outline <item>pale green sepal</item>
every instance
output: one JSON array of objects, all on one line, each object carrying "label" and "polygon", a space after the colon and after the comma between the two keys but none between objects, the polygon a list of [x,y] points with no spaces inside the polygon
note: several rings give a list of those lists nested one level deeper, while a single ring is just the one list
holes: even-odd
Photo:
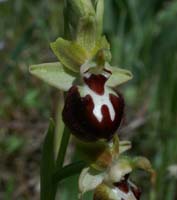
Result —
[{"label": "pale green sepal", "polygon": [[77,36],[77,43],[79,44],[89,52],[92,48],[93,49],[96,43],[96,23],[95,16],[93,15],[88,15],[83,17],[79,20]]},{"label": "pale green sepal", "polygon": [[66,67],[75,72],[79,72],[80,70],[81,65],[85,63],[88,57],[86,50],[80,46],[80,45],[75,42],[65,40],[61,38],[58,38],[56,41],[51,43],[51,47],[53,51],[61,63]]},{"label": "pale green sepal", "polygon": [[111,71],[112,73],[112,74],[106,83],[107,86],[112,87],[116,87],[132,79],[133,77],[132,73],[128,70],[125,70],[117,67],[113,67],[108,65],[107,64],[106,69]]},{"label": "pale green sepal", "polygon": [[53,63],[47,63],[35,65],[30,66],[29,70],[31,74],[32,74],[40,79],[57,88],[64,91],[68,91],[68,90],[72,85],[76,78],[73,74],[66,69],[65,68],[61,63],[57,62]]},{"label": "pale green sepal", "polygon": [[93,169],[89,167],[85,168],[84,168],[81,173],[79,179],[79,183],[80,199],[84,193],[95,189],[96,187],[102,183],[105,175],[104,171],[103,173],[102,173]]}]

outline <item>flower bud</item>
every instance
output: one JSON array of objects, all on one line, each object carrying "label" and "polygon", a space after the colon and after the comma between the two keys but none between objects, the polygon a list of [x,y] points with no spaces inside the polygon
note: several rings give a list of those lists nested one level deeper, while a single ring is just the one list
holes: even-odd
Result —
[{"label": "flower bud", "polygon": [[141,192],[139,188],[133,183],[128,179],[128,176],[125,176],[124,180],[121,181],[117,183],[113,183],[115,184],[113,186],[109,186],[105,184],[102,184],[97,187],[94,193],[94,200],[140,200]]},{"label": "flower bud", "polygon": [[96,141],[100,139],[104,139],[108,140],[112,139],[113,136],[120,125],[123,115],[124,105],[124,101],[122,96],[114,91],[110,88],[106,86],[106,82],[111,74],[108,70],[103,70],[102,74],[92,74],[87,71],[84,75],[84,84],[81,86],[72,86],[68,92],[66,99],[64,108],[63,113],[63,119],[65,123],[74,135],[80,139],[86,141]]}]

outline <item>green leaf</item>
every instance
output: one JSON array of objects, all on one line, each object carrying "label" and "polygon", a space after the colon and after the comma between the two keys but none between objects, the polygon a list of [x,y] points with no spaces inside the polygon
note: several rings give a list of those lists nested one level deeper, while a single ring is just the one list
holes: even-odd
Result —
[{"label": "green leaf", "polygon": [[65,40],[61,38],[58,38],[55,42],[51,43],[51,47],[53,51],[62,64],[69,69],[75,72],[80,72],[80,68],[82,64],[84,64],[88,57],[87,52],[84,48],[81,47],[78,43]]},{"label": "green leaf", "polygon": [[115,67],[107,66],[106,65],[106,69],[110,70],[112,73],[112,74],[106,83],[107,86],[112,87],[116,87],[132,79],[133,76],[131,72],[130,71]]},{"label": "green leaf", "polygon": [[41,189],[41,200],[54,200],[55,198],[55,188],[53,185],[52,181],[52,177],[54,172],[55,166],[54,145],[54,125],[53,121],[50,121],[50,123],[44,142],[42,152],[40,177]]},{"label": "green leaf", "polygon": [[29,71],[30,69],[31,74],[32,74],[44,81],[57,88],[64,91],[68,91],[68,90],[72,85],[76,78],[73,73],[66,69],[61,63],[57,62],[53,63],[47,63],[35,65],[30,66]]}]

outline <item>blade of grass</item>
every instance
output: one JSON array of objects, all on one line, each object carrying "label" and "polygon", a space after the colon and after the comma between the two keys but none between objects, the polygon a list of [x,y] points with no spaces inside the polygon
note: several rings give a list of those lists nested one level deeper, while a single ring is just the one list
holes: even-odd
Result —
[{"label": "blade of grass", "polygon": [[55,198],[55,187],[53,187],[52,180],[53,173],[55,168],[55,164],[54,147],[54,139],[55,135],[54,128],[54,124],[52,120],[51,120],[44,142],[42,151],[41,166],[40,176],[41,190],[41,195],[40,199],[43,200],[54,200]]}]

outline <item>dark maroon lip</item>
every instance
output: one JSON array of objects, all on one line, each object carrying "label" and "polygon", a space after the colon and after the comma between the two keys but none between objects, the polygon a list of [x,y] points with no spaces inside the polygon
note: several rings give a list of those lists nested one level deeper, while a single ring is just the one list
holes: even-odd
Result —
[{"label": "dark maroon lip", "polygon": [[124,106],[124,101],[122,96],[118,94],[118,96],[115,95],[110,93],[109,98],[115,112],[115,115],[114,120],[111,120],[110,114],[108,109],[106,105],[102,105],[101,109],[102,115],[103,117],[101,121],[98,121],[98,120],[93,113],[94,104],[92,98],[89,94],[84,97],[81,97],[77,86],[73,86],[68,92],[67,97],[66,95],[65,105],[63,111],[63,120],[68,127],[71,131],[71,133],[77,137],[82,140],[92,142],[90,141],[95,141],[101,139],[111,140],[116,131],[120,125],[123,116]]}]

